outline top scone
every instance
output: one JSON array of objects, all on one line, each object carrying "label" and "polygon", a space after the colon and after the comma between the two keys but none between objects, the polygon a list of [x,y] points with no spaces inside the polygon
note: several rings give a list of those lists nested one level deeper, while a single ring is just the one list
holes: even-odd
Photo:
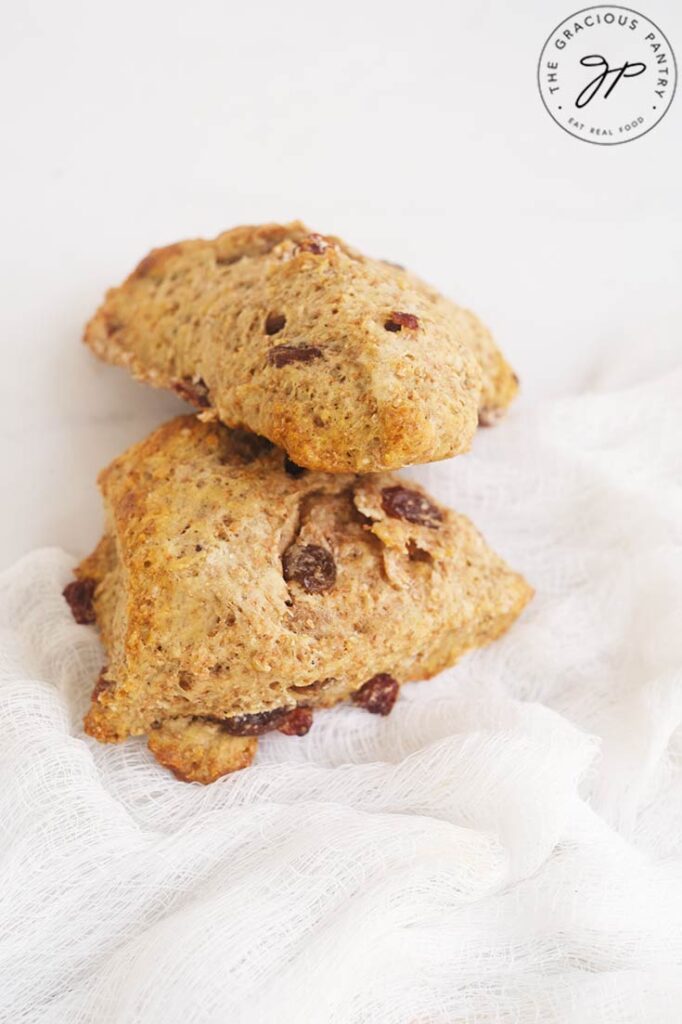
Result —
[{"label": "top scone", "polygon": [[128,367],[135,376],[154,385],[173,389],[229,426],[246,428],[275,442],[300,466],[328,472],[375,472],[445,458],[468,450],[477,422],[494,423],[517,392],[517,380],[486,329],[473,314],[451,303],[400,267],[366,257],[336,238],[312,233],[302,224],[296,223],[237,228],[209,241],[191,240],[152,251],[120,287],[111,290],[86,329],[85,342],[104,360]]}]

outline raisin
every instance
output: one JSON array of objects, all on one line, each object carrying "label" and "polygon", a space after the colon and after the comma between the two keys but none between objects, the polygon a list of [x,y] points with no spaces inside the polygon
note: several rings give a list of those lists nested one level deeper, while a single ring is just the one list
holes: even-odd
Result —
[{"label": "raisin", "polygon": [[194,380],[188,377],[183,377],[172,382],[172,388],[181,398],[198,408],[206,408],[210,406],[210,401],[208,388],[203,378],[198,378]]},{"label": "raisin", "polygon": [[94,688],[92,692],[92,701],[98,701],[100,694],[115,688],[115,682],[104,677],[105,672],[107,671],[106,665],[101,671]]},{"label": "raisin", "polygon": [[311,233],[298,244],[298,251],[307,252],[318,255],[322,254],[330,247],[328,242],[318,233]]},{"label": "raisin", "polygon": [[286,581],[295,580],[307,591],[311,593],[319,593],[327,591],[334,587],[337,574],[336,565],[331,553],[321,546],[315,545],[298,546],[294,545],[286,551],[283,557],[283,574]]},{"label": "raisin", "polygon": [[388,715],[393,708],[399,692],[399,683],[390,675],[383,673],[379,673],[363,684],[363,686],[350,696],[353,702],[373,714]]},{"label": "raisin", "polygon": [[302,736],[307,734],[311,727],[313,722],[313,714],[311,708],[302,707],[298,707],[290,711],[282,723],[277,727],[279,732],[289,736]]},{"label": "raisin", "polygon": [[265,332],[269,337],[278,333],[286,326],[286,318],[284,314],[271,313],[266,317],[265,328]]},{"label": "raisin", "polygon": [[217,255],[215,257],[215,262],[217,266],[228,266],[233,265],[243,259],[243,254],[236,254]]},{"label": "raisin", "polygon": [[408,559],[413,562],[427,563],[429,564],[433,562],[433,558],[429,552],[420,548],[414,541],[413,539],[410,539],[407,544]]},{"label": "raisin", "polygon": [[415,330],[419,329],[419,320],[417,316],[409,313],[395,311],[390,314],[390,318],[385,321],[384,326],[385,330],[392,332],[399,332],[404,327]]},{"label": "raisin", "polygon": [[178,684],[181,689],[186,692],[190,691],[193,687],[194,683],[194,678],[191,673],[184,671],[180,671],[178,679]]},{"label": "raisin", "polygon": [[256,736],[278,728],[289,714],[291,709],[287,708],[276,708],[276,709],[253,714],[244,714],[220,720],[216,719],[227,733],[232,735],[241,736]]},{"label": "raisin", "polygon": [[291,478],[297,479],[303,476],[307,471],[305,468],[298,465],[287,456],[284,457],[284,470]]},{"label": "raisin", "polygon": [[278,345],[269,350],[268,355],[268,362],[275,367],[280,368],[289,364],[297,362],[308,363],[322,356],[322,351],[318,347],[311,345]]},{"label": "raisin", "polygon": [[97,581],[91,578],[71,581],[63,590],[63,597],[69,605],[75,621],[80,624],[90,624],[96,621],[93,599]]},{"label": "raisin", "polygon": [[401,486],[395,486],[382,489],[382,507],[388,516],[404,520],[436,530],[443,519],[443,513],[421,493]]}]

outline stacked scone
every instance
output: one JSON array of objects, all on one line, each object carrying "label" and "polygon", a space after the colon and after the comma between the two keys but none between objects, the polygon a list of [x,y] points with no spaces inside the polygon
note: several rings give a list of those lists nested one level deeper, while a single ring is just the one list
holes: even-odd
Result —
[{"label": "stacked scone", "polygon": [[150,253],[121,287],[112,290],[86,329],[85,341],[98,355],[156,386],[172,388],[201,410],[198,415],[178,417],[123,454],[99,476],[107,515],[104,536],[64,592],[78,622],[97,622],[107,654],[85,723],[87,732],[106,743],[145,733],[154,756],[182,779],[206,782],[251,763],[260,734],[273,730],[300,737],[310,729],[314,711],[347,700],[373,713],[388,714],[403,682],[428,678],[456,661],[462,652],[495,639],[515,620],[532,594],[530,586],[493,553],[468,519],[434,502],[421,488],[388,472],[401,466],[444,458],[468,450],[477,423],[490,424],[501,416],[517,390],[517,380],[482,324],[397,265],[368,259],[336,238],[315,234],[298,223],[232,230],[211,241],[189,241]]}]

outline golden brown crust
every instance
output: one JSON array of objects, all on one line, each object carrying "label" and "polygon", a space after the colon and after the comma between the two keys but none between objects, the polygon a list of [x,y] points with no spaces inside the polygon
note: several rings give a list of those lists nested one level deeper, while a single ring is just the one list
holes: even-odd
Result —
[{"label": "golden brown crust", "polygon": [[298,465],[328,472],[369,472],[444,458],[468,450],[480,408],[502,412],[516,392],[515,378],[481,322],[396,266],[366,258],[335,237],[318,235],[298,223],[237,228],[209,241],[193,240],[152,251],[120,287],[109,290],[105,302],[86,327],[85,342],[103,359],[126,367],[137,377],[159,387],[169,387],[230,426],[246,427],[280,445]]},{"label": "golden brown crust", "polygon": [[180,781],[194,781],[207,784],[226,774],[246,767],[251,764],[257,748],[257,739],[230,735],[216,723],[189,718],[167,719],[149,733],[148,738],[149,749],[160,763],[171,770]]},{"label": "golden brown crust", "polygon": [[106,536],[77,570],[78,578],[95,580],[94,607],[109,662],[86,719],[86,730],[101,741],[116,742],[132,734],[150,734],[150,747],[186,777],[208,776],[233,756],[232,746],[210,729],[211,765],[188,772],[183,766],[201,747],[201,723],[187,730],[165,724],[170,720],[206,719],[246,722],[248,734],[281,726],[282,709],[328,707],[350,696],[379,673],[402,682],[427,678],[454,662],[465,651],[493,640],[511,624],[533,593],[528,584],[489,549],[469,520],[433,502],[417,485],[386,474],[362,476],[302,472],[266,441],[189,416],[170,421],[112,463],[99,477],[106,510]]},{"label": "golden brown crust", "polygon": [[491,426],[503,419],[506,412],[519,390],[519,379],[497,346],[490,331],[474,313],[467,309],[458,306],[414,275],[402,268],[396,268],[416,287],[428,294],[435,307],[447,318],[456,337],[462,341],[475,357],[482,371],[482,385],[479,407],[479,425]]}]

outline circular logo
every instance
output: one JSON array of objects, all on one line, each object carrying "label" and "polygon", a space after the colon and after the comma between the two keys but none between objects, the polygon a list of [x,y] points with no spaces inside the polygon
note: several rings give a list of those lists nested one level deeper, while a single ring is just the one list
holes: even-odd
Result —
[{"label": "circular logo", "polygon": [[677,76],[675,57],[669,42],[658,26],[639,13],[629,8],[612,5],[600,5],[581,10],[571,15],[558,25],[545,42],[538,65],[538,84],[543,102],[548,112],[558,125],[576,138],[595,144],[615,145],[633,140],[647,133],[662,119],[673,99]]}]

